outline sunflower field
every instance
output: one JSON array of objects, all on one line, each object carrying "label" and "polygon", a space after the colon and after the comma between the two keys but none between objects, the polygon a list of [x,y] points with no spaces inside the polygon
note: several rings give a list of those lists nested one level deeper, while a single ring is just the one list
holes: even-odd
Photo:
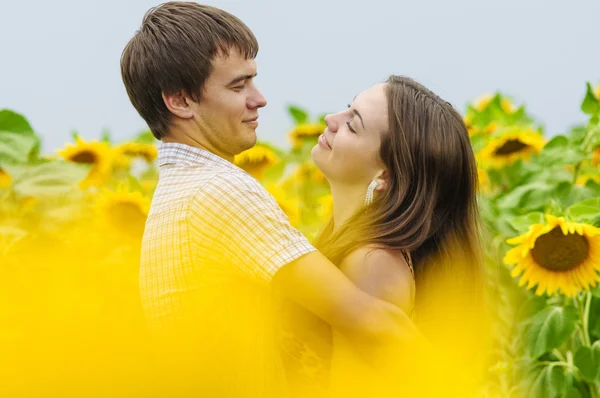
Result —
[{"label": "sunflower field", "polygon": [[[9,110],[0,110],[0,359],[0,393],[25,395],[93,385],[94,396],[115,396],[142,388],[149,347],[138,295],[138,266],[141,237],[158,176],[156,143],[150,131],[144,131],[125,142],[114,142],[106,131],[99,139],[87,140],[74,133],[72,142],[51,153],[42,153],[41,139],[24,116]],[[590,120],[550,139],[526,109],[502,93],[487,94],[470,103],[463,114],[478,162],[480,210],[484,226],[488,304],[492,325],[492,341],[481,397],[600,397],[600,177],[600,87],[588,84],[580,107]],[[331,214],[333,204],[326,178],[311,162],[310,151],[325,128],[322,114],[311,118],[302,108],[291,106],[288,110],[296,125],[289,133],[290,149],[282,149],[263,142],[236,157],[235,163],[259,180],[278,202],[293,224],[312,239]]]}]

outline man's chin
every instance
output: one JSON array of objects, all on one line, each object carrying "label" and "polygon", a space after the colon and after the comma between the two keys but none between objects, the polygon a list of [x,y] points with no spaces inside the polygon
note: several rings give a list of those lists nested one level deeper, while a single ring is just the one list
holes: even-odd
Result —
[{"label": "man's chin", "polygon": [[253,132],[253,134],[248,136],[244,137],[245,138],[241,146],[238,154],[255,146],[257,142],[257,137],[256,133]]}]

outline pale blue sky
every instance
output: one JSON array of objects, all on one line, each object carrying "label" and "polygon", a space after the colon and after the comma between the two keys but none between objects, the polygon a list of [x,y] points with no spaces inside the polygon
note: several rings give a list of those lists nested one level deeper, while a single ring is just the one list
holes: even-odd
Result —
[{"label": "pale blue sky", "polygon": [[[499,89],[528,104],[530,110],[546,127],[550,136],[586,119],[578,108],[587,81],[600,82],[600,0],[506,0],[491,2],[468,0],[440,1],[395,1],[375,0],[356,2],[347,0],[255,1],[205,1],[233,13],[254,31],[260,43],[257,84],[270,102],[260,114],[259,139],[287,146],[286,132],[292,125],[285,106],[292,103],[306,107],[315,114],[344,108],[357,92],[385,79],[390,74],[404,74],[416,79],[462,110],[468,100],[482,93]],[[119,60],[122,49],[138,27],[146,10],[160,2],[145,0],[121,0],[87,1],[83,0],[25,1],[1,0],[0,44],[2,49],[0,81],[0,108],[11,108],[27,116],[35,129],[43,136],[45,151],[54,150],[70,139],[73,128],[86,138],[98,138],[102,129],[108,128],[117,140],[125,139],[146,127],[129,102],[120,77]]]}]

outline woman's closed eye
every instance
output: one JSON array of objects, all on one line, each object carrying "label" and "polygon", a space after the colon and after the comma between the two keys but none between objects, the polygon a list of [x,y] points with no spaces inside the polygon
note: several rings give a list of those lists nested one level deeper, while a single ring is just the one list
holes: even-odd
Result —
[{"label": "woman's closed eye", "polygon": [[349,129],[352,133],[356,134],[356,132],[352,126],[351,127],[350,121],[347,121],[346,123]]}]

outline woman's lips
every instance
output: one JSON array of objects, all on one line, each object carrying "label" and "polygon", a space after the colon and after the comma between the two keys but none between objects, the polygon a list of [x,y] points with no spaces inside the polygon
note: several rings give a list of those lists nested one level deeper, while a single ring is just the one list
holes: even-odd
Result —
[{"label": "woman's lips", "polygon": [[325,148],[326,149],[330,150],[332,149],[324,134],[321,134],[318,138],[318,144]]}]

